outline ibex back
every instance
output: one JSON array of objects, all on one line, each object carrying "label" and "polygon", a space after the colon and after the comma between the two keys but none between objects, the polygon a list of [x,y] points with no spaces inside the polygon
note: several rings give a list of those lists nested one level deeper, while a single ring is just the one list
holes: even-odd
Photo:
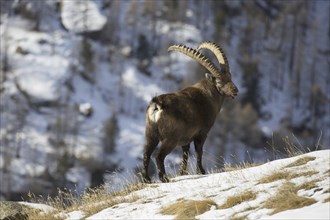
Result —
[{"label": "ibex back", "polygon": [[[203,145],[206,139],[208,133],[214,122],[216,117],[222,106],[225,97],[230,97],[234,98],[238,93],[238,89],[231,80],[231,76],[228,61],[222,49],[214,43],[208,42],[204,42],[198,46],[197,50],[181,45],[174,45],[168,48],[169,51],[178,51],[192,58],[198,62],[208,70],[211,74],[205,74],[205,78],[197,83],[177,92],[157,96],[152,99],[146,111],[146,128],[145,132],[146,142],[144,148],[144,153],[142,177],[145,182],[150,182],[151,180],[148,174],[148,168],[151,155],[160,142],[160,148],[156,157],[159,177],[162,182],[168,182],[169,180],[166,176],[164,161],[165,157],[177,146],[181,146],[183,151],[183,157],[180,170],[181,175],[187,174],[187,165],[190,143],[194,142],[195,149],[197,156],[197,173],[202,174],[206,174],[202,164]],[[220,70],[206,57],[198,51],[202,49],[208,49],[214,53],[220,65]]]}]

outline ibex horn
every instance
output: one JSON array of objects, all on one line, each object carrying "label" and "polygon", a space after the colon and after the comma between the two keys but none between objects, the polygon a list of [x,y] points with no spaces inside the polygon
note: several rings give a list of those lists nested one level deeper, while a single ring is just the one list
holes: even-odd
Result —
[{"label": "ibex horn", "polygon": [[213,52],[216,57],[218,61],[222,68],[223,67],[227,69],[225,70],[229,70],[229,64],[226,56],[222,48],[214,43],[209,41],[205,42],[204,42],[199,45],[196,50],[199,51],[202,49],[207,49]]},{"label": "ibex horn", "polygon": [[192,58],[198,62],[208,70],[213,76],[217,76],[220,72],[218,68],[205,56],[194,49],[191,48],[184,45],[173,45],[168,48],[168,51],[177,51],[182,53]]}]

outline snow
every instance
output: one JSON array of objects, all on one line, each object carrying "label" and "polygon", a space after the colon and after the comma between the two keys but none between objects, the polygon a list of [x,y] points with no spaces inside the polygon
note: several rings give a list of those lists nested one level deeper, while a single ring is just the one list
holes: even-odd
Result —
[{"label": "snow", "polygon": [[73,211],[69,213],[67,213],[64,217],[63,215],[59,215],[59,217],[64,218],[71,219],[75,219],[75,220],[79,219],[83,219],[84,215],[85,216],[84,212],[80,211]]},{"label": "snow", "polygon": [[28,206],[35,209],[40,209],[42,211],[46,213],[51,212],[56,210],[56,209],[48,205],[36,203],[24,202],[19,202],[20,204]]},{"label": "snow", "polygon": [[137,71],[135,67],[131,66],[125,70],[122,77],[123,83],[124,86],[128,89],[132,89],[137,97],[137,98],[141,98],[146,104],[150,101],[152,97],[158,94],[164,93],[164,91],[160,90],[159,87],[154,84],[151,83],[151,79],[144,76]]},{"label": "snow", "polygon": [[85,180],[90,178],[90,174],[86,168],[82,167],[71,167],[66,174],[66,179],[71,182],[75,184],[75,187],[78,192],[85,190],[86,184],[85,185]]},{"label": "snow", "polygon": [[[66,45],[59,43],[57,48],[61,51],[61,55],[53,53],[51,44],[56,44],[49,34],[28,31],[24,31],[16,27],[10,27],[7,34],[11,34],[10,42],[16,42],[9,47],[9,52],[13,54],[12,58],[15,63],[15,79],[20,85],[22,90],[26,92],[34,98],[41,100],[56,100],[60,94],[56,92],[58,83],[61,79],[65,78],[67,73],[66,69],[68,65],[67,55],[65,55]],[[22,57],[22,55],[15,52],[19,47],[28,53]],[[41,39],[47,43],[40,44]],[[16,90],[10,89],[14,92]],[[29,36],[27,37],[21,37],[23,36]]]},{"label": "snow", "polygon": [[[213,207],[208,211],[196,217],[198,219],[228,219],[234,216],[238,216],[247,215],[246,219],[329,219],[330,207],[330,202],[324,203],[323,200],[329,197],[329,193],[321,193],[330,189],[330,177],[323,174],[329,171],[330,150],[323,150],[309,153],[295,157],[274,161],[255,167],[229,172],[204,175],[192,175],[177,177],[173,178],[170,183],[156,183],[148,185],[143,189],[131,193],[141,199],[131,203],[121,203],[112,207],[107,208],[85,219],[173,219],[174,216],[160,214],[161,209],[174,203],[180,199],[191,200],[197,200],[212,199],[217,205],[221,205],[230,196],[237,195],[248,190],[258,193],[256,199],[239,204],[231,208],[225,209],[219,209]],[[319,173],[308,177],[300,177],[289,180],[298,185],[308,181],[319,180],[319,189],[317,193],[309,193],[316,191],[315,189],[309,190],[301,190],[307,193],[306,197],[315,199],[317,203],[297,209],[287,210],[271,216],[271,209],[262,208],[262,204],[276,193],[277,188],[285,181],[280,180],[269,183],[258,184],[258,180],[275,172],[283,171],[300,172],[310,170],[315,170]],[[300,158],[305,156],[316,157],[316,159],[298,167],[284,168],[286,166]],[[81,218],[81,212],[77,212],[76,216],[72,211],[66,219],[72,219]],[[251,210],[247,208],[255,207]]]},{"label": "snow", "polygon": [[11,161],[11,172],[24,176],[24,175],[28,175],[32,177],[38,176],[44,172],[45,171],[45,167],[43,165],[37,164],[26,163],[26,161],[16,159],[13,159],[12,163]]},{"label": "snow", "polygon": [[317,203],[310,206],[305,207],[298,209],[290,210],[281,212],[271,216],[267,216],[262,219],[275,219],[273,220],[287,219],[296,220],[294,219],[300,220],[307,219],[305,220],[316,219],[330,219],[330,206],[329,202],[327,203]]},{"label": "snow", "polygon": [[84,115],[89,116],[87,115],[91,114],[92,110],[92,105],[90,103],[86,102],[87,103],[83,103],[79,105],[79,112]]},{"label": "snow", "polygon": [[89,0],[79,0],[77,1],[63,1],[62,4],[61,18],[64,26],[69,30],[76,33],[88,32],[97,31],[101,30],[104,26],[107,20],[105,16],[101,13],[97,6],[96,2]]}]

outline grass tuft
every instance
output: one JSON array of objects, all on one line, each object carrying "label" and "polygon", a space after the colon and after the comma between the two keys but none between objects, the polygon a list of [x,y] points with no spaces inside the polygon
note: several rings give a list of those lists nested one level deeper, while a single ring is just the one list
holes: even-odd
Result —
[{"label": "grass tuft", "polygon": [[305,177],[310,177],[314,175],[320,173],[317,171],[304,171],[306,172],[297,173],[293,173],[290,175],[290,179],[291,179],[304,176]]},{"label": "grass tuft", "polygon": [[285,179],[288,180],[303,176],[307,176],[309,177],[313,175],[318,174],[318,171],[309,171],[298,173],[291,173],[287,171],[278,171],[280,172],[275,172],[259,180],[258,183],[259,184],[269,183],[272,182]]},{"label": "grass tuft", "polygon": [[44,212],[38,209],[34,209],[32,208],[25,211],[25,212],[28,217],[28,219],[33,219],[44,220],[48,219],[55,220],[64,220],[65,218],[61,216],[59,216],[57,211],[53,212],[44,213]]},{"label": "grass tuft", "polygon": [[298,190],[298,191],[302,189],[307,190],[314,189],[312,188],[317,188],[318,186],[316,183],[320,181],[317,179],[316,180],[312,180],[307,182],[302,183],[301,185],[297,186]]},{"label": "grass tuft", "polygon": [[261,179],[260,179],[258,183],[261,184],[268,183],[284,179],[288,179],[290,177],[290,173],[287,171],[282,171],[278,172],[275,172]]},{"label": "grass tuft", "polygon": [[220,206],[217,207],[220,209],[225,209],[230,208],[237,205],[242,203],[243,202],[254,200],[256,197],[256,193],[251,191],[247,191],[237,195],[228,197],[224,204],[223,204]]},{"label": "grass tuft", "polygon": [[324,194],[329,193],[330,193],[330,188],[328,189],[323,192]]},{"label": "grass tuft", "polygon": [[273,209],[273,212],[270,214],[273,214],[287,210],[300,208],[306,206],[312,205],[313,204],[317,201],[311,198],[310,198],[299,196],[297,195],[297,191],[300,189],[293,184],[293,183],[289,182],[285,182],[278,190],[275,196],[267,200],[264,204],[263,208]]},{"label": "grass tuft", "polygon": [[295,167],[296,166],[300,166],[305,164],[316,159],[316,157],[305,156],[307,157],[302,157],[298,159],[294,162],[286,166],[285,168]]},{"label": "grass tuft", "polygon": [[113,193],[109,193],[102,187],[100,187],[95,189],[91,189],[82,196],[80,205],[76,208],[82,211],[86,214],[86,217],[90,216],[106,208],[108,208],[121,203],[131,203],[136,201],[140,198],[139,197],[130,193],[137,190],[134,190],[140,187],[134,188],[128,188],[119,192]]},{"label": "grass tuft", "polygon": [[191,219],[195,219],[195,216],[202,214],[209,210],[214,204],[214,206],[218,205],[212,200],[208,199],[199,201],[187,200],[180,200],[175,203],[174,203],[167,207],[162,209],[160,213],[164,215],[176,215],[175,219],[179,220],[180,219],[187,219],[185,220]]},{"label": "grass tuft", "polygon": [[286,153],[289,157],[292,157],[304,154],[305,153],[307,152],[301,148],[303,147],[299,147],[287,136],[283,138],[283,140],[285,144],[285,145],[284,149]]},{"label": "grass tuft", "polygon": [[242,214],[242,213],[254,210],[255,211],[259,209],[256,207],[251,206],[249,207],[248,207],[245,209],[237,213],[233,214],[230,218],[230,220],[244,220],[249,219],[247,218],[248,214]]},{"label": "grass tuft", "polygon": [[247,219],[247,215],[237,216],[233,215],[235,216],[230,217],[230,220],[246,220]]}]

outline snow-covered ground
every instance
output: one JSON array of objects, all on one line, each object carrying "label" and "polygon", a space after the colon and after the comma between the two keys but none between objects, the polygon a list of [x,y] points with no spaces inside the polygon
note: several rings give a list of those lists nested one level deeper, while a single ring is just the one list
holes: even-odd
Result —
[{"label": "snow-covered ground", "polygon": [[[121,203],[105,209],[86,218],[91,220],[96,219],[174,219],[175,215],[163,215],[160,213],[163,208],[182,200],[193,200],[200,201],[208,199],[214,201],[216,205],[212,206],[209,210],[197,216],[196,219],[229,219],[235,217],[244,217],[246,219],[330,219],[330,204],[329,200],[330,180],[330,150],[322,150],[290,158],[270,162],[262,165],[229,172],[219,173],[204,175],[191,175],[173,178],[170,183],[157,183],[151,184],[140,190],[132,192],[129,196],[134,196],[138,198],[135,202],[129,203]],[[278,190],[284,182],[290,182],[297,186],[305,183],[312,182],[317,183],[312,188],[301,188],[297,193],[298,196],[314,199],[316,202],[311,205],[302,207],[298,209],[292,209],[277,213],[272,216],[272,209],[263,208],[265,202],[275,196]],[[237,196],[246,191],[251,191],[255,193],[256,197],[249,201],[245,201],[232,207],[223,209],[219,208],[230,196]],[[287,171],[292,174],[307,173],[307,171],[313,171],[311,175],[306,174],[300,175],[287,179],[281,179],[266,183],[259,183],[261,179],[275,173]],[[66,214],[66,219],[78,219],[86,217],[83,211],[76,210]],[[287,166],[301,158],[311,158],[307,163],[295,166]],[[324,201],[328,198],[328,202]]]}]

